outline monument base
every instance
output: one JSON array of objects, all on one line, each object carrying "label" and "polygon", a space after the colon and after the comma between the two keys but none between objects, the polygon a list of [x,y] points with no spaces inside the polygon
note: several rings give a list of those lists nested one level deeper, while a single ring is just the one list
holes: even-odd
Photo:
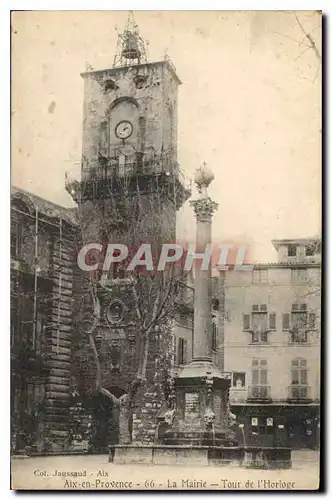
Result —
[{"label": "monument base", "polygon": [[195,429],[194,425],[191,428],[187,426],[186,426],[184,422],[175,425],[165,431],[162,437],[162,442],[167,445],[178,445],[201,446],[224,447],[233,447],[238,445],[238,441],[236,439],[235,434],[229,430],[222,429],[218,427],[211,426],[211,428],[207,429],[203,426],[199,429]]}]

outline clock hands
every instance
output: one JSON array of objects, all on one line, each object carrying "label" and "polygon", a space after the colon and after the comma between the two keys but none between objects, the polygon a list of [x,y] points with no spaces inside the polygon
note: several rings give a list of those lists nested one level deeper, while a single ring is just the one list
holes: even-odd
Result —
[{"label": "clock hands", "polygon": [[119,123],[116,130],[116,134],[119,135],[117,136],[123,139],[128,137],[131,135],[132,131],[132,125],[128,122],[121,122],[123,123]]}]

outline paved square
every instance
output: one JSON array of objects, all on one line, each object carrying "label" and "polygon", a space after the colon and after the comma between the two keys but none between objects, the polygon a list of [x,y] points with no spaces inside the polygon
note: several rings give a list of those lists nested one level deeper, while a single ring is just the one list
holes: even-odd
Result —
[{"label": "paved square", "polygon": [[135,465],[116,465],[108,462],[108,456],[104,455],[58,456],[53,457],[49,456],[30,458],[25,459],[13,458],[11,464],[12,489],[93,490],[117,490],[128,489],[135,490],[150,489],[154,490],[187,489],[216,490],[231,489],[246,490],[269,489],[278,490],[317,489],[319,485],[319,453],[314,451],[295,451],[292,456],[293,462],[293,468],[289,470],[259,470],[228,466],[210,467],[186,467]]}]

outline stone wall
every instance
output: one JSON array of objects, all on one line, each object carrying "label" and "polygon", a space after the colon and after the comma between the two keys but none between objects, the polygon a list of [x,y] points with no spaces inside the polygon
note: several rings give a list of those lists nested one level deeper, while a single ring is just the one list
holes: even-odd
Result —
[{"label": "stone wall", "polygon": [[72,296],[73,278],[74,242],[67,232],[61,240],[55,237],[52,255],[51,270],[53,281],[53,291],[49,311],[49,321],[47,325],[45,350],[47,357],[45,364],[48,371],[45,388],[45,424],[44,433],[46,450],[60,451],[66,448],[68,439],[69,424],[70,376],[71,354],[72,320]]}]

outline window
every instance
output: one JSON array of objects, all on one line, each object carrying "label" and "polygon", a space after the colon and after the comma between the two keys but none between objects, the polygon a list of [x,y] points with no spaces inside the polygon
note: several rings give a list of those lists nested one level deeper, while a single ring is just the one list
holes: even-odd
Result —
[{"label": "window", "polygon": [[218,311],[219,309],[220,304],[218,299],[214,298],[212,301],[212,307],[213,311]]},{"label": "window", "polygon": [[21,254],[22,234],[22,225],[21,223],[17,221],[13,221],[11,225],[11,258],[13,259],[17,259],[19,258]]},{"label": "window", "polygon": [[192,330],[193,328],[193,318],[191,313],[187,312],[188,313],[180,312],[177,317],[178,319],[179,324],[184,327]]},{"label": "window", "polygon": [[291,336],[291,343],[307,343],[307,320],[308,322],[307,309],[306,304],[292,304],[291,323],[292,327]]},{"label": "window", "polygon": [[308,325],[309,329],[315,329],[316,327],[316,314],[314,313],[309,313],[308,318]]},{"label": "window", "polygon": [[270,313],[268,316],[268,308],[266,304],[258,305],[257,304],[252,306],[252,314],[243,314],[243,330],[251,331],[251,343],[266,343],[268,340],[268,331],[276,329],[276,313]]},{"label": "window", "polygon": [[308,397],[308,378],[307,361],[303,359],[293,359],[291,365],[291,378],[290,397],[294,399],[304,399]]},{"label": "window", "polygon": [[256,312],[252,313],[252,325],[251,342],[254,343],[266,343],[268,339],[267,340],[268,335],[267,320],[267,314],[265,313]]},{"label": "window", "polygon": [[251,394],[250,394],[252,398],[267,398],[269,395],[268,376],[267,364],[267,360],[261,359],[252,359],[252,381]]},{"label": "window", "polygon": [[273,313],[269,314],[269,329],[272,330],[276,330],[276,313]]},{"label": "window", "polygon": [[296,257],[297,251],[297,245],[288,245],[288,256],[291,257]]},{"label": "window", "polygon": [[144,75],[137,75],[134,80],[135,81],[136,87],[137,89],[141,89],[144,88],[145,84],[147,80],[147,77]]},{"label": "window", "polygon": [[309,245],[308,245],[305,250],[306,252],[306,256],[313,256],[317,253],[316,252],[317,245],[313,244]]},{"label": "window", "polygon": [[104,89],[105,93],[110,92],[108,91],[116,90],[118,87],[116,83],[111,79],[110,79],[106,81],[104,85]]},{"label": "window", "polygon": [[303,283],[307,282],[308,277],[306,268],[300,268],[298,269],[292,269],[291,272],[291,277],[292,283]]},{"label": "window", "polygon": [[268,281],[268,273],[267,269],[254,269],[252,273],[252,283],[255,284],[260,284],[267,283]]},{"label": "window", "polygon": [[187,347],[188,341],[181,337],[180,336],[177,340],[177,364],[179,365],[188,363],[187,362]]},{"label": "window", "polygon": [[297,343],[296,342],[302,343],[308,341],[307,334],[308,330],[312,330],[316,328],[316,315],[312,312],[308,313],[306,304],[293,304],[291,314],[287,313],[283,315],[283,330],[289,330],[291,334],[291,342]]},{"label": "window", "polygon": [[43,344],[45,340],[44,336],[47,318],[46,315],[46,308],[44,303],[40,300],[38,300],[37,305],[36,329],[35,345],[36,351],[37,353],[41,353],[43,349]]},{"label": "window", "polygon": [[307,343],[308,341],[308,334],[306,330],[299,330],[295,329],[295,330],[291,332],[291,343]]},{"label": "window", "polygon": [[245,389],[245,372],[233,372],[232,382],[232,386],[237,389]]},{"label": "window", "polygon": [[290,328],[290,317],[289,313],[285,313],[287,314],[283,314],[283,319],[282,323],[283,327],[283,330],[289,330]]},{"label": "window", "polygon": [[250,328],[250,314],[244,314],[243,317],[243,330],[249,330]]}]

